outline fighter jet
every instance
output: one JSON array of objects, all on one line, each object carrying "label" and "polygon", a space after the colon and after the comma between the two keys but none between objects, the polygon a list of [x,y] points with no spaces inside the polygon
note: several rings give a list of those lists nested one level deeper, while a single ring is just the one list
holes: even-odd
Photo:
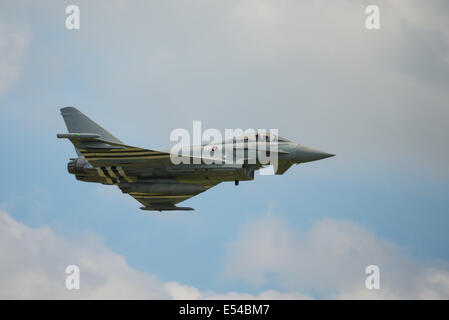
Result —
[{"label": "fighter jet", "polygon": [[[234,181],[236,186],[241,181],[249,181],[254,179],[254,173],[265,166],[267,155],[277,160],[275,174],[282,175],[293,165],[328,158],[335,155],[326,152],[306,147],[270,133],[238,136],[215,144],[206,144],[190,147],[188,153],[181,147],[181,153],[174,154],[170,151],[162,151],[139,148],[125,144],[74,107],[65,107],[60,110],[69,133],[57,134],[57,138],[65,138],[70,140],[78,154],[78,158],[71,158],[67,166],[69,173],[75,175],[77,180],[118,186],[122,192],[131,196],[144,205],[139,209],[153,211],[194,210],[190,207],[180,207],[176,205],[213,187],[222,182]],[[208,157],[199,159],[198,154],[202,154],[207,150]],[[234,151],[229,159],[227,150]],[[172,159],[182,159],[181,163],[176,162]],[[274,140],[276,148],[271,148]]]}]

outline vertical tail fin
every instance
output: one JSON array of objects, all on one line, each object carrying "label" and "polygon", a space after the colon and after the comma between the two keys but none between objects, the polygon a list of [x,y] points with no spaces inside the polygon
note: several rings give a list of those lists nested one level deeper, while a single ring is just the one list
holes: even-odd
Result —
[{"label": "vertical tail fin", "polygon": [[100,135],[101,139],[121,144],[122,142],[96,123],[74,107],[66,107],[61,109],[60,109],[62,117],[63,117],[67,128],[69,133],[92,133]]}]

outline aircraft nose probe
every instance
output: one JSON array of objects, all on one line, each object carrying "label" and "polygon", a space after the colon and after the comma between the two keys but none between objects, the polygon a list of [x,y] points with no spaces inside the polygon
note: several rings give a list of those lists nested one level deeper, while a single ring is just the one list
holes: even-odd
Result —
[{"label": "aircraft nose probe", "polygon": [[312,148],[299,145],[296,147],[296,151],[294,157],[295,162],[299,163],[303,163],[313,161],[319,160],[335,156],[335,154],[332,154],[327,152]]}]

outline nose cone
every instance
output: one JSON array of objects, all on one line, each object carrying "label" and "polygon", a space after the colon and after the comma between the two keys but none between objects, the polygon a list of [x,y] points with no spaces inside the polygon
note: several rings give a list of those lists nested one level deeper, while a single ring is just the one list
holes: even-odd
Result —
[{"label": "nose cone", "polygon": [[296,163],[302,163],[319,160],[335,156],[335,154],[328,153],[323,151],[303,146],[298,145],[296,149],[295,155],[295,159],[294,159]]}]

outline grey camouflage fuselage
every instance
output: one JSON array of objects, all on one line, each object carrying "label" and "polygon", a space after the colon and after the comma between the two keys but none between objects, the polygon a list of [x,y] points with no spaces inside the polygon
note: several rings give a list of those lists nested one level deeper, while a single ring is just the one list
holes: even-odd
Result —
[{"label": "grey camouflage fuselage", "polygon": [[[293,165],[327,158],[334,155],[300,145],[283,138],[269,134],[238,137],[215,144],[209,144],[184,148],[180,154],[174,154],[169,151],[159,151],[139,148],[126,145],[75,108],[68,107],[60,109],[68,130],[69,134],[57,134],[58,138],[67,138],[74,144],[78,157],[72,159],[68,164],[69,173],[74,174],[78,180],[119,186],[123,193],[127,193],[143,204],[142,210],[193,210],[192,208],[175,206],[180,202],[188,199],[222,182],[234,181],[236,185],[241,181],[253,180],[255,171],[269,164],[275,167],[274,173],[282,175]],[[204,155],[206,152],[207,156],[200,159],[196,155]]]}]

